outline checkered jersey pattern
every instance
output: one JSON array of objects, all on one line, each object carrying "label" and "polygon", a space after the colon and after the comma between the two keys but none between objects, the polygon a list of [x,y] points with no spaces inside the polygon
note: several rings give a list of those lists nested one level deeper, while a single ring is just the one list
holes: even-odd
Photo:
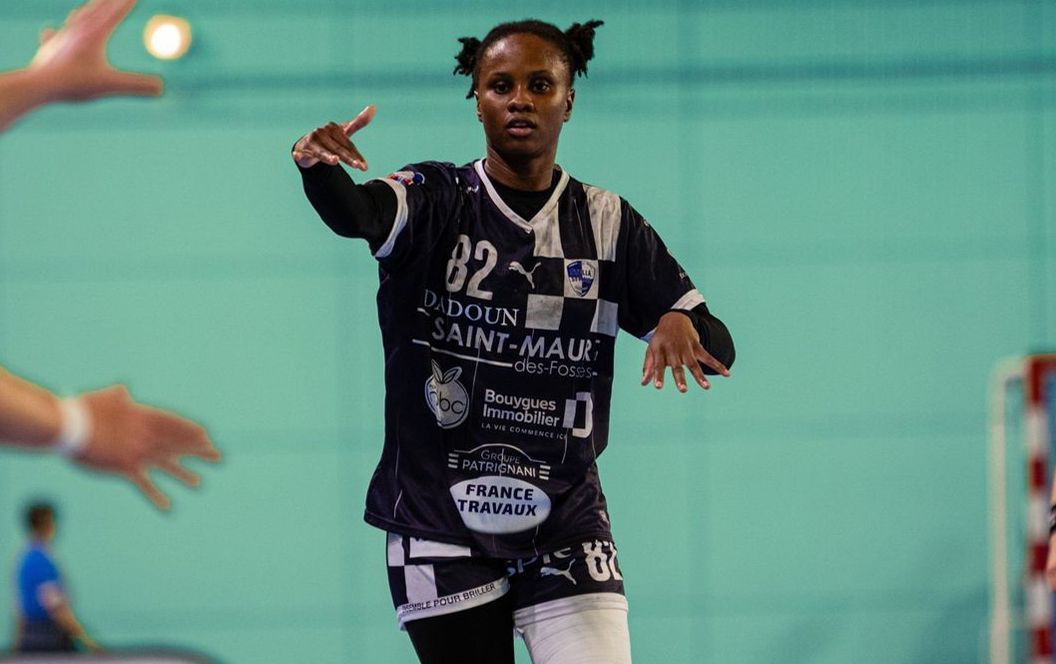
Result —
[{"label": "checkered jersey pattern", "polygon": [[[534,225],[535,240],[534,265],[511,265],[511,270],[520,272],[529,278],[533,289],[527,299],[526,326],[531,329],[554,330],[588,330],[614,337],[618,330],[615,263],[623,203],[616,194],[588,185],[582,185],[586,200],[587,219],[575,204],[560,205],[549,211],[543,223]],[[475,168],[495,204],[509,217],[518,217],[503,202],[484,172],[482,161],[476,163]],[[573,220],[578,224],[566,223]]]},{"label": "checkered jersey pattern", "polygon": [[462,166],[435,162],[412,163],[384,180],[397,196],[397,211],[389,237],[376,252],[380,276],[378,311],[385,348],[386,434],[384,450],[368,494],[366,520],[379,528],[412,537],[465,544],[495,557],[519,558],[589,540],[612,541],[596,460],[607,446],[616,331],[647,339],[663,314],[673,308],[690,309],[704,300],[650,225],[618,195],[573,179],[562,169],[550,198],[531,219],[523,219],[502,200],[480,161]]}]

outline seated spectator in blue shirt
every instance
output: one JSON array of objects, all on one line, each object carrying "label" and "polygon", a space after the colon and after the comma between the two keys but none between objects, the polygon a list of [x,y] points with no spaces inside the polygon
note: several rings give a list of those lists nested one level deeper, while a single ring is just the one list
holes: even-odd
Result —
[{"label": "seated spectator in blue shirt", "polygon": [[71,652],[77,650],[76,643],[92,653],[101,648],[90,638],[73,613],[61,574],[55,563],[49,546],[56,534],[56,510],[49,503],[37,502],[27,508],[25,516],[30,539],[17,568],[18,605],[19,613],[15,648],[16,652]]}]

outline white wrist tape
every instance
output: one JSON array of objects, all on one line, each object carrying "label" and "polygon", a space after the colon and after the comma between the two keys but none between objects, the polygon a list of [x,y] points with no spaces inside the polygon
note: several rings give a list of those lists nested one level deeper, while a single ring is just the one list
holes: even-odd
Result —
[{"label": "white wrist tape", "polygon": [[67,457],[77,456],[87,446],[91,432],[91,418],[88,410],[80,398],[74,397],[60,400],[60,409],[62,420],[61,430],[54,444],[54,451]]}]

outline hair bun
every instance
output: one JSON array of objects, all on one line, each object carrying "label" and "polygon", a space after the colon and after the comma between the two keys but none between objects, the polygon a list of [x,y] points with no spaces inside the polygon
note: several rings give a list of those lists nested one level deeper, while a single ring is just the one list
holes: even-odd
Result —
[{"label": "hair bun", "polygon": [[572,63],[575,74],[587,75],[587,62],[594,57],[594,47],[595,29],[605,23],[600,20],[590,20],[583,24],[573,23],[565,32],[577,61]]},{"label": "hair bun", "polygon": [[479,50],[482,42],[478,39],[474,37],[461,37],[458,41],[462,43],[462,48],[455,58],[457,63],[452,74],[459,74],[468,76],[472,76],[474,71]]}]

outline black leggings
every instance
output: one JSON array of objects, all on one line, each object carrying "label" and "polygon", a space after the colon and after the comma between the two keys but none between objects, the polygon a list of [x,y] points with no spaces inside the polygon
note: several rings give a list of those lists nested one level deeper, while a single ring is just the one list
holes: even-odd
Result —
[{"label": "black leggings", "polygon": [[471,609],[434,617],[409,621],[405,625],[421,664],[514,664],[512,599],[508,593],[501,598]]}]

